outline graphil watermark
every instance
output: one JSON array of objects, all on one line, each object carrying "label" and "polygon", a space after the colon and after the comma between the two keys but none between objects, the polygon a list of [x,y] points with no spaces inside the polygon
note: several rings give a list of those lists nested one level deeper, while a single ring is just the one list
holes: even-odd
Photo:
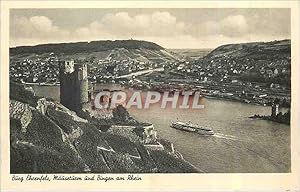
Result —
[{"label": "graphil watermark", "polygon": [[102,91],[95,94],[92,100],[92,103],[95,109],[115,109],[118,105],[122,105],[126,108],[136,107],[138,109],[148,109],[151,105],[155,105],[159,104],[161,108],[168,108],[177,109],[175,108],[184,109],[203,109],[204,105],[199,102],[202,97],[200,91],[192,92],[194,91],[170,92],[165,92],[161,93],[156,91],[149,91],[145,92],[137,91],[130,92],[120,91]]}]

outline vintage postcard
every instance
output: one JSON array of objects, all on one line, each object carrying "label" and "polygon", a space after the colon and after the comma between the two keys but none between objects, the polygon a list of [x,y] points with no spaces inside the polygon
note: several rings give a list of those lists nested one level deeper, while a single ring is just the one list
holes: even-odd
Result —
[{"label": "vintage postcard", "polygon": [[63,190],[86,191],[230,191],[299,191],[299,43],[299,1],[241,1],[213,2],[199,1],[1,1],[1,191]]}]

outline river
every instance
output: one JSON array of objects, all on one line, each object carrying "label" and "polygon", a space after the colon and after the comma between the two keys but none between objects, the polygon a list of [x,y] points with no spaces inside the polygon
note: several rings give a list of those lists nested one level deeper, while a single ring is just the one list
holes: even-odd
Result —
[{"label": "river", "polygon": [[[202,170],[209,173],[233,173],[284,172],[290,172],[291,161],[290,154],[290,126],[269,121],[247,118],[254,114],[258,114],[269,115],[271,112],[271,108],[262,106],[222,100],[203,98],[201,102],[205,106],[204,109],[193,110],[187,109],[161,109],[158,104],[152,106],[148,109],[142,109],[130,108],[129,111],[132,116],[138,120],[153,123],[159,136],[172,142],[177,150],[184,156],[184,158]],[[203,136],[192,133],[170,128],[170,124],[177,118],[182,121],[192,121],[193,123],[212,128],[216,134],[213,136]],[[59,86],[32,86],[37,95],[59,99]]]}]

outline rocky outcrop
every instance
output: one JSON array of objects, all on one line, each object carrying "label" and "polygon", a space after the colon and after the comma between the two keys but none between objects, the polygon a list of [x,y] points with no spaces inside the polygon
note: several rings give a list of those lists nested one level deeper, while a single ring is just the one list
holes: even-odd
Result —
[{"label": "rocky outcrop", "polygon": [[9,109],[10,118],[15,120],[18,121],[21,127],[21,132],[24,133],[26,132],[26,129],[27,127],[30,123],[32,119],[32,113],[29,105],[24,103],[13,100],[11,100]]},{"label": "rocky outcrop", "polygon": [[[146,147],[142,137],[136,133],[134,129],[119,128],[117,129],[112,126],[105,130],[103,126],[113,122],[90,117],[86,119],[78,116],[75,112],[71,111],[60,104],[45,99],[37,98],[33,95],[27,98],[22,98],[22,91],[26,91],[22,86],[16,85],[20,88],[18,97],[11,98],[10,103],[10,120],[11,164],[10,162],[11,173],[82,173],[86,172],[91,173],[132,173],[136,172],[143,173],[170,172],[199,172],[199,170],[187,162],[181,157],[167,147],[163,150],[157,150],[153,148]],[[15,91],[11,89],[11,94]]]}]

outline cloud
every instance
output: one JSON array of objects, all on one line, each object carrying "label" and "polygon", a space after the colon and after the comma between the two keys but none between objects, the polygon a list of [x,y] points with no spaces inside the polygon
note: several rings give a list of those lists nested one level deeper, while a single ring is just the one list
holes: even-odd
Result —
[{"label": "cloud", "polygon": [[276,11],[267,11],[262,14],[255,13],[252,17],[252,19],[249,19],[249,25],[252,27],[249,29],[251,33],[255,34],[259,34],[263,35],[267,34],[273,36],[289,36],[290,38],[291,30],[291,20],[289,16],[288,17],[284,17],[283,12],[284,14],[284,10],[280,9],[276,9]]},{"label": "cloud", "polygon": [[247,33],[248,29],[248,25],[246,20],[244,16],[240,15],[235,15],[233,16],[229,16],[225,18],[221,21],[221,27],[224,35],[231,36],[240,36],[246,33]]},{"label": "cloud", "polygon": [[66,32],[64,31],[59,29],[57,26],[53,25],[52,21],[48,18],[44,16],[34,16],[29,18],[25,17],[16,17],[12,23],[14,25],[11,27],[12,31],[12,35],[19,35],[20,33],[24,36],[41,36],[50,35],[55,36],[59,34],[63,34]]},{"label": "cloud", "polygon": [[134,16],[130,16],[128,12],[119,12],[117,13],[104,15],[100,20],[92,22],[90,25],[78,29],[75,32],[77,36],[100,36],[104,35],[112,37],[116,37],[115,36],[128,38],[138,36],[172,36],[184,33],[185,29],[185,24],[182,22],[178,22],[176,17],[167,12],[154,12],[151,14],[139,14]]},{"label": "cloud", "polygon": [[132,16],[127,12],[118,12],[113,14],[111,13],[106,14],[99,19],[91,22],[91,23],[85,26],[79,26],[73,30],[69,30],[56,26],[52,20],[45,16],[37,15],[39,16],[25,17],[16,17],[12,18],[10,27],[11,35],[11,44],[16,45],[30,42],[30,40],[35,43],[57,42],[80,41],[87,41],[101,39],[124,39],[135,38],[148,39],[148,37],[169,37],[167,38],[185,35],[187,27],[184,22],[179,22],[176,17],[165,11],[158,11],[148,14],[139,14]]},{"label": "cloud", "polygon": [[30,22],[37,31],[44,32],[55,32],[59,29],[58,28],[57,26],[53,26],[52,21],[48,18],[44,16],[34,16],[29,19]]},{"label": "cloud", "polygon": [[201,34],[212,35],[223,35],[229,37],[237,37],[246,35],[248,32],[249,27],[247,21],[243,15],[230,15],[218,21],[209,21],[205,22],[201,28]]},{"label": "cloud", "polygon": [[10,24],[10,30],[11,40],[16,43],[23,40],[27,42],[31,40],[45,42],[54,40],[61,39],[61,40],[69,36],[69,31],[61,29],[53,24],[52,20],[44,16],[33,16],[31,17],[16,17],[12,18],[12,20]]},{"label": "cloud", "polygon": [[[134,13],[128,10],[124,11],[110,12],[94,18],[87,17],[80,22],[73,20],[67,19],[62,16],[53,15],[48,17],[44,15],[40,14],[30,16],[12,15],[10,22],[10,46],[23,45],[31,45],[45,43],[71,42],[82,41],[126,39],[138,39],[152,41],[157,43],[167,48],[191,48],[208,47],[212,48],[225,43],[229,43],[253,41],[263,41],[286,38],[290,37],[290,22],[282,11],[272,12],[265,11],[261,13],[257,11],[247,14],[240,12],[223,15],[216,14],[208,16],[204,15],[199,18],[194,17],[185,15],[163,10],[144,13]],[[71,21],[72,27],[68,25]]]}]

